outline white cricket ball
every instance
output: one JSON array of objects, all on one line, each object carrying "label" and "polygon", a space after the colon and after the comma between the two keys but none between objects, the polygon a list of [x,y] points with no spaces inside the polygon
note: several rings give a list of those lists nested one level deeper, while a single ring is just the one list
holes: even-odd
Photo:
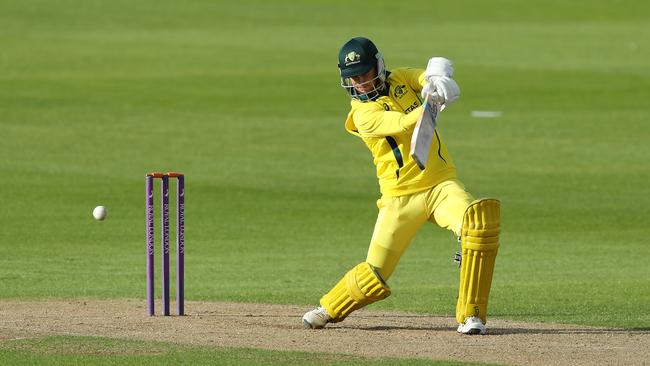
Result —
[{"label": "white cricket ball", "polygon": [[96,220],[100,220],[100,221],[105,219],[107,215],[107,209],[103,206],[98,206],[94,208],[93,212],[93,216]]}]

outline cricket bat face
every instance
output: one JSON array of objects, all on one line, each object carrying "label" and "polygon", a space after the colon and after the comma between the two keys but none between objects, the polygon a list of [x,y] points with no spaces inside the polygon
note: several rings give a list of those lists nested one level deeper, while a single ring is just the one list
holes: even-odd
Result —
[{"label": "cricket bat face", "polygon": [[416,124],[412,137],[410,154],[421,170],[425,169],[427,164],[430,150],[433,139],[435,133],[437,116],[440,109],[439,105],[435,103],[432,95],[428,94],[425,100],[423,111]]}]

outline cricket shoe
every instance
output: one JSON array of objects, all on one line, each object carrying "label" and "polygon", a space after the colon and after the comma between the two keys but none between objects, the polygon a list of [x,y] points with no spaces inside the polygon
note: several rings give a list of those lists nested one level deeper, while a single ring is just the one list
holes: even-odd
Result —
[{"label": "cricket shoe", "polygon": [[321,306],[314,309],[304,314],[302,318],[303,324],[305,328],[318,329],[324,328],[324,327],[328,322],[330,320],[330,316],[325,308]]},{"label": "cricket shoe", "polygon": [[472,316],[465,319],[465,322],[460,324],[457,329],[457,332],[464,334],[473,335],[479,334],[482,335],[486,334],[486,327],[482,322],[480,318]]}]

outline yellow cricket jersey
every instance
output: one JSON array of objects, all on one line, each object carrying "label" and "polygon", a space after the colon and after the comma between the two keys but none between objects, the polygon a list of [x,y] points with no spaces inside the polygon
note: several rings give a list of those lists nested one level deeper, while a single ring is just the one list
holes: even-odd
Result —
[{"label": "yellow cricket jersey", "polygon": [[388,92],[373,101],[364,102],[351,100],[351,109],[345,123],[346,130],[362,139],[373,155],[381,192],[385,196],[402,196],[425,190],[445,181],[456,177],[455,167],[444,143],[437,130],[432,144],[426,169],[421,170],[409,154],[411,139],[415,125],[422,112],[420,92],[424,84],[424,69],[398,68],[389,73],[387,80]]}]

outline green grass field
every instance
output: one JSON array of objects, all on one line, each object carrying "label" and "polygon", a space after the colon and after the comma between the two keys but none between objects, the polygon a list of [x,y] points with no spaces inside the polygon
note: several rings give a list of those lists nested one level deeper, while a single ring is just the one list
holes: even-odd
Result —
[{"label": "green grass field", "polygon": [[216,360],[220,360],[219,365],[285,365],[289,366],[298,365],[352,365],[367,366],[377,365],[396,366],[468,366],[477,364],[454,362],[433,362],[425,360],[407,359],[366,359],[355,357],[326,354],[277,352],[249,349],[180,346],[168,343],[154,342],[127,341],[94,337],[47,337],[39,339],[30,339],[7,342],[0,342],[0,361],[4,365],[40,365],[44,364],[53,366],[66,365],[156,365],[214,365]]},{"label": "green grass field", "polygon": [[[440,119],[439,126],[467,188],[476,196],[494,196],[502,199],[503,235],[490,303],[492,317],[642,329],[650,329],[649,198],[650,5],[644,1],[455,1],[379,2],[371,7],[343,1],[136,1],[64,1],[4,0],[0,2],[0,192],[0,298],[144,298],[144,173],[155,170],[174,170],[186,173],[186,295],[188,299],[313,305],[347,269],[364,259],[376,216],[378,189],[370,154],[362,143],[342,129],[349,101],[338,84],[337,51],[349,37],[364,35],[373,39],[384,54],[388,67],[425,66],[428,58],[437,54],[453,59],[463,95]],[[451,259],[458,246],[450,233],[429,224],[419,233],[390,281],[394,296],[372,307],[450,315],[454,312],[458,272]],[[479,120],[470,116],[471,110],[502,110],[501,118]],[[107,205],[110,217],[101,223],[91,219],[92,208]],[[2,352],[15,364],[31,363],[20,351]],[[221,359],[245,363],[240,353],[224,351]]]}]

